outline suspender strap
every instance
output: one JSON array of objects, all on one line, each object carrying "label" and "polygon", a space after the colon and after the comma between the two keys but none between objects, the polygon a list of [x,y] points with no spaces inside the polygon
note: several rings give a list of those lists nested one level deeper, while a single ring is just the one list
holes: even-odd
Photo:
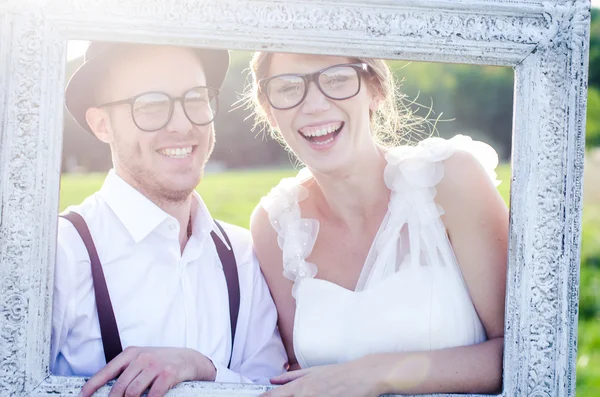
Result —
[{"label": "suspender strap", "polygon": [[97,309],[102,340],[106,362],[106,364],[123,351],[118,329],[115,318],[102,267],[91,235],[88,227],[82,216],[74,212],[67,212],[59,215],[71,222],[76,229],[83,241],[89,254],[91,265],[91,269]]},{"label": "suspender strap", "polygon": [[[118,329],[106,283],[102,267],[91,235],[88,227],[82,216],[74,212],[67,212],[59,215],[73,224],[83,241],[90,257],[92,276],[96,303],[106,364],[123,351]],[[220,260],[222,264],[228,291],[232,347],[228,367],[231,365],[231,361],[240,303],[240,291],[236,260],[232,249],[228,249],[213,230],[211,236],[215,244]],[[220,224],[214,221],[224,237],[228,245],[232,247],[229,238]]]},{"label": "suspender strap", "polygon": [[230,327],[231,329],[231,339],[232,343],[231,348],[231,353],[228,365],[228,369],[230,366],[233,353],[234,341],[236,331],[240,302],[240,293],[239,280],[236,262],[232,246],[228,237],[221,225],[216,220],[215,223],[224,237],[227,243],[231,249],[228,249],[223,242],[214,231],[210,233],[216,247],[223,269],[227,285],[229,301]]}]

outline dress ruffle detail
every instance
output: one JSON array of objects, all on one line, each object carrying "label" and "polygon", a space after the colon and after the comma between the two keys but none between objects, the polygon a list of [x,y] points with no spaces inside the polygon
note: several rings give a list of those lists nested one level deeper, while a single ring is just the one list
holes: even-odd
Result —
[{"label": "dress ruffle detail", "polygon": [[272,226],[278,234],[278,244],[283,253],[283,273],[285,277],[295,282],[295,283],[304,278],[314,278],[317,273],[316,265],[306,261],[312,250],[319,230],[319,222],[314,219],[302,218],[299,203],[308,197],[308,190],[300,183],[310,177],[310,171],[305,168],[300,171],[296,177],[285,178],[269,192],[269,194],[261,199],[260,204],[267,212]]},{"label": "dress ruffle detail", "polygon": [[[364,269],[357,285],[357,291],[366,288],[372,280],[384,279],[398,270],[399,262],[411,266],[438,264],[444,266],[454,255],[444,235],[439,236],[443,226],[440,217],[445,211],[435,203],[436,186],[444,176],[444,161],[458,151],[468,151],[479,161],[495,185],[499,184],[495,170],[498,164],[498,155],[491,146],[462,135],[458,135],[448,140],[435,137],[425,139],[415,146],[403,146],[389,149],[385,155],[387,163],[384,173],[384,180],[391,193],[388,211],[373,245],[377,259],[369,264],[375,269]],[[261,200],[261,204],[268,214],[271,224],[278,234],[278,243],[283,253],[283,275],[296,283],[306,278],[314,278],[317,273],[317,265],[306,261],[314,246],[319,228],[319,222],[315,219],[302,218],[299,203],[308,197],[308,191],[301,183],[312,175],[305,167],[296,177],[285,178]],[[401,262],[397,258],[402,228],[406,225],[408,232],[409,253]]]}]

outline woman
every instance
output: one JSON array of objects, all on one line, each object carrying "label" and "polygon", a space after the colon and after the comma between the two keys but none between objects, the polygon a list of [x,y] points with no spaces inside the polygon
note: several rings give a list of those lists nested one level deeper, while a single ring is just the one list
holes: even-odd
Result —
[{"label": "woman", "polygon": [[256,252],[278,309],[280,330],[290,359],[290,372],[271,380],[284,385],[267,392],[268,396],[374,396],[385,393],[498,392],[501,386],[508,223],[508,211],[494,185],[497,155],[490,146],[460,135],[449,140],[430,137],[416,146],[387,146],[383,144],[398,141],[394,135],[400,121],[395,105],[393,81],[388,67],[382,60],[275,53],[257,53],[251,63],[255,109],[306,167],[297,177],[284,179],[261,202],[252,215],[251,226]]}]

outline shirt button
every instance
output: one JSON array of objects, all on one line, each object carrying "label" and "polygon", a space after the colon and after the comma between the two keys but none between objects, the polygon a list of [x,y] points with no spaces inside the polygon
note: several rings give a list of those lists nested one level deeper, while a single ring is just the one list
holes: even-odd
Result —
[{"label": "shirt button", "polygon": [[172,230],[173,230],[177,227],[173,224],[172,224],[168,227]]}]

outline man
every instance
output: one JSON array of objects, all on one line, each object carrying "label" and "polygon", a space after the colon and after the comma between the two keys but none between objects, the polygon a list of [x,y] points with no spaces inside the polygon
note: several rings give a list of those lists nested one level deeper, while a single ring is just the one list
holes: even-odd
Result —
[{"label": "man", "polygon": [[[69,208],[68,220],[61,217],[59,225],[52,326],[51,371],[58,375],[93,376],[82,389],[82,395],[88,396],[111,379],[117,378],[110,395],[138,396],[150,388],[149,396],[161,396],[177,383],[188,380],[268,383],[269,378],[283,372],[287,359],[276,325],[276,310],[252,249],[249,232],[244,229],[213,220],[201,198],[194,190],[200,181],[215,140],[213,122],[217,107],[217,96],[229,63],[228,51],[92,42],[87,51],[84,64],[72,77],[66,89],[66,107],[79,124],[111,148],[113,166],[101,189],[78,206]],[[239,293],[239,310],[235,306],[235,287]],[[91,235],[85,238],[85,224]]]}]

